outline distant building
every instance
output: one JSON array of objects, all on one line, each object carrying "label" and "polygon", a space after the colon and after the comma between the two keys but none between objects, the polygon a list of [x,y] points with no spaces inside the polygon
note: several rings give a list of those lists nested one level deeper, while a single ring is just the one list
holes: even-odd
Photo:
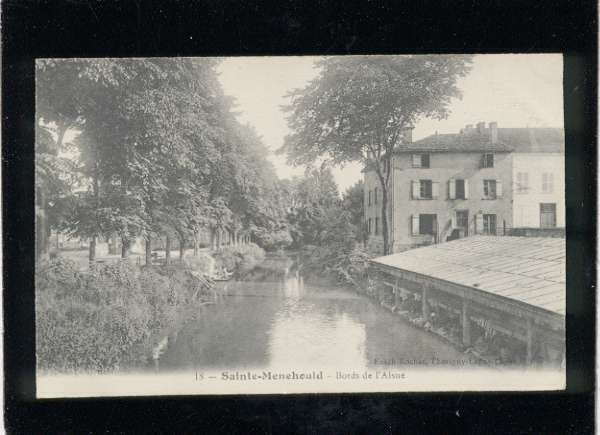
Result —
[{"label": "distant building", "polygon": [[[390,182],[389,219],[390,241],[394,253],[419,246],[442,242],[475,234],[507,235],[516,228],[546,229],[565,227],[564,171],[564,130],[556,128],[498,128],[497,123],[491,121],[487,128],[482,121],[474,127],[468,125],[457,134],[435,134],[412,143],[409,133],[405,137],[404,143],[395,149],[392,163],[393,173]],[[367,171],[365,175],[365,214],[370,249],[382,253],[383,243],[381,224],[381,192],[375,171]]]}]

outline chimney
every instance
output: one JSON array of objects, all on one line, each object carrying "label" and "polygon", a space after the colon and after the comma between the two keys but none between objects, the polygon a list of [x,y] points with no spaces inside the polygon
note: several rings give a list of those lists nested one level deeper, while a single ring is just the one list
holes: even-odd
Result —
[{"label": "chimney", "polygon": [[485,122],[480,122],[476,124],[477,132],[481,134],[485,129]]},{"label": "chimney", "polygon": [[490,122],[489,124],[490,138],[490,142],[495,145],[498,141],[498,133],[497,126],[498,126],[497,122]]},{"label": "chimney", "polygon": [[467,133],[471,131],[473,129],[473,125],[471,124],[467,124],[465,127],[464,131]]},{"label": "chimney", "polygon": [[410,125],[412,126],[405,127],[401,130],[402,136],[402,143],[409,144],[407,143],[412,143],[412,132],[414,128],[414,126]]}]

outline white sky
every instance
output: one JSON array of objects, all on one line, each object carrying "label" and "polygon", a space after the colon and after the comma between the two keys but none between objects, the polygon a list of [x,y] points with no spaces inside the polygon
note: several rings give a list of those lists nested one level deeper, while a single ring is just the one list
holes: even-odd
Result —
[{"label": "white sky", "polygon": [[[425,119],[416,124],[413,136],[415,140],[436,133],[456,133],[467,124],[475,124],[481,121],[497,121],[499,127],[563,127],[562,68],[562,56],[558,54],[502,54],[498,55],[476,55],[470,74],[458,83],[463,92],[463,99],[453,101],[448,119],[439,121]],[[318,73],[313,64],[317,57],[240,57],[226,58],[219,67],[220,79],[225,93],[236,98],[240,121],[248,122],[254,126],[270,150],[274,151],[282,145],[285,135],[289,132],[285,118],[280,106],[286,103],[285,94],[293,89],[302,87]],[[341,192],[361,178],[360,165],[354,164],[333,171]],[[279,177],[283,178],[302,174],[304,169],[291,167],[286,164],[284,156],[270,155]]]}]

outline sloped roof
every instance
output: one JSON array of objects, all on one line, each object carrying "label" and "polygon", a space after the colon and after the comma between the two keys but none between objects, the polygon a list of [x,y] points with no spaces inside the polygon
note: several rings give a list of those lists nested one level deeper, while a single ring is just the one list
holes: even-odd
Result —
[{"label": "sloped roof", "polygon": [[473,236],[453,241],[414,249],[396,254],[375,258],[371,262],[423,275],[483,291],[499,297],[522,302],[564,316],[566,295],[565,238],[550,238],[495,236]]},{"label": "sloped roof", "polygon": [[531,153],[539,152],[548,153],[564,153],[564,130],[560,128],[498,128],[498,138],[496,143],[491,143],[489,127],[480,133],[476,129],[453,134],[435,134],[413,142],[400,145],[395,152],[484,152],[508,152]]}]

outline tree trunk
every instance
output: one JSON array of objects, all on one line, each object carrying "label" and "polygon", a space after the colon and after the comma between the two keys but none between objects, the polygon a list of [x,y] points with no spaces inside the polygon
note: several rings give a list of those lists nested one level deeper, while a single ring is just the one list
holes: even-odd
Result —
[{"label": "tree trunk", "polygon": [[165,251],[165,264],[167,264],[167,265],[171,263],[171,255],[170,257],[171,249],[171,240],[169,236],[166,236]]},{"label": "tree trunk", "polygon": [[211,228],[210,231],[210,243],[211,249],[212,251],[216,250],[216,232],[214,228]]},{"label": "tree trunk", "polygon": [[63,144],[64,138],[65,135],[69,128],[69,125],[63,122],[58,122],[56,149],[57,153],[61,150]]},{"label": "tree trunk", "polygon": [[130,245],[130,241],[127,238],[123,237],[122,240],[121,259],[127,259],[129,256]]},{"label": "tree trunk", "polygon": [[381,210],[382,210],[381,216],[382,224],[382,231],[383,239],[384,251],[383,255],[389,255],[390,253],[389,237],[388,224],[388,216],[387,212],[388,206],[388,194],[387,196],[388,191],[387,187],[384,183],[380,183],[382,190],[382,206]]},{"label": "tree trunk", "polygon": [[90,240],[89,247],[89,262],[94,262],[96,258],[96,236],[92,236]]},{"label": "tree trunk", "polygon": [[199,240],[198,242],[199,235],[197,231],[195,231],[194,234],[194,252],[193,254],[194,256],[198,256],[199,252]]},{"label": "tree trunk", "polygon": [[179,261],[182,263],[184,259],[185,251],[185,239],[182,237],[180,237],[179,244]]},{"label": "tree trunk", "polygon": [[[93,192],[94,198],[96,226],[98,227],[98,220],[99,198],[99,169],[98,165],[97,150],[96,153],[96,159],[94,168],[93,183]],[[89,261],[94,263],[96,256],[96,244],[97,234],[94,234],[90,242],[89,249]]]},{"label": "tree trunk", "polygon": [[152,242],[151,237],[147,236],[145,243],[145,263],[148,267],[152,266]]}]

